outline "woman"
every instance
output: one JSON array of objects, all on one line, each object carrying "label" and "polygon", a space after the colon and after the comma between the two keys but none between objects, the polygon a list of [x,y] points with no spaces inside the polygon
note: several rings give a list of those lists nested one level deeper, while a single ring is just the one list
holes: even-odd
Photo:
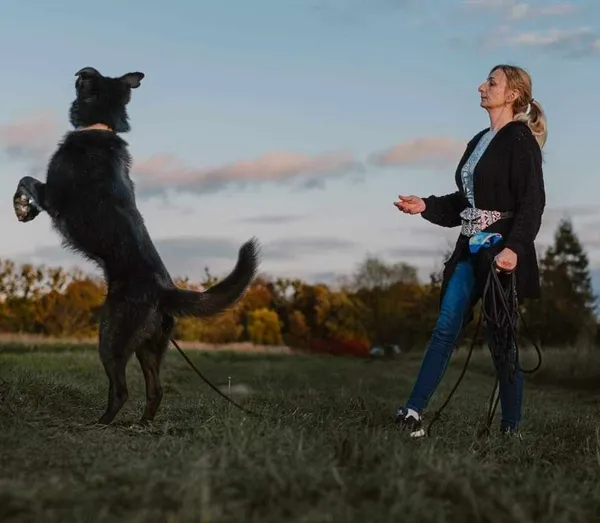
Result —
[{"label": "woman", "polygon": [[[540,293],[539,273],[534,242],[540,228],[545,201],[541,148],[545,145],[547,134],[546,121],[540,104],[533,99],[531,78],[527,72],[517,66],[499,65],[493,68],[487,79],[479,88],[482,106],[489,113],[490,127],[481,131],[468,143],[455,174],[458,191],[439,197],[400,196],[395,204],[403,213],[418,214],[430,222],[445,227],[462,227],[452,256],[445,263],[442,286],[439,317],[423,359],[419,373],[406,406],[397,409],[396,423],[413,437],[423,437],[422,414],[444,373],[454,346],[464,326],[471,321],[473,308],[480,296],[493,260],[498,270],[509,272],[515,270],[519,302],[526,298],[538,298]],[[522,372],[517,368],[516,379],[500,378],[501,428],[503,434],[517,431],[521,420],[522,398]]]}]

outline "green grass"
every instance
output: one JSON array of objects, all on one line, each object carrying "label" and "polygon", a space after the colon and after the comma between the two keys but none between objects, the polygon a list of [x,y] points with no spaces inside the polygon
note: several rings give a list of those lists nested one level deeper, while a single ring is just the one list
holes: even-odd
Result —
[{"label": "green grass", "polygon": [[[144,396],[143,381],[135,358],[127,369],[131,399],[112,426],[103,428],[92,426],[105,407],[106,379],[95,352],[88,347],[62,347],[58,345],[32,348],[14,346],[0,347],[0,521],[73,522],[361,522],[591,522],[600,508],[600,442],[597,431],[600,367],[594,354],[578,355],[579,367],[572,366],[573,357],[550,353],[540,374],[526,379],[523,440],[494,437],[478,441],[474,435],[485,413],[493,382],[488,354],[475,354],[472,366],[429,440],[411,442],[397,433],[391,422],[395,406],[406,398],[419,364],[418,358],[371,362],[352,359],[187,352],[204,372],[225,389],[230,375],[234,392],[243,384],[251,393],[237,399],[265,416],[265,420],[250,419],[232,408],[199,380],[176,351],[170,351],[163,367],[165,397],[153,428],[134,426],[142,411]],[[464,356],[458,353],[431,405],[434,409],[444,400],[458,375]]]}]

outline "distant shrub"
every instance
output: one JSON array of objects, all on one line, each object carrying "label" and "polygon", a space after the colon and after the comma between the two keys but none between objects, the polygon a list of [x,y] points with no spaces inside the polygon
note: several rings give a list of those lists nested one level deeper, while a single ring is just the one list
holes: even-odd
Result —
[{"label": "distant shrub", "polygon": [[309,351],[315,353],[337,355],[344,356],[365,357],[369,357],[370,351],[370,346],[365,340],[346,340],[330,339],[326,340],[322,339],[312,339],[309,344]]}]

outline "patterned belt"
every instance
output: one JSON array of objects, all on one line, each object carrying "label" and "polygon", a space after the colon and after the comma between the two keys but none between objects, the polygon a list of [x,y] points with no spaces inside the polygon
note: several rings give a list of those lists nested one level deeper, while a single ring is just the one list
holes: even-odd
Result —
[{"label": "patterned belt", "polygon": [[483,210],[471,207],[467,207],[460,213],[461,221],[461,234],[469,237],[484,230],[494,223],[502,219],[510,218],[514,215],[511,211],[506,212]]}]

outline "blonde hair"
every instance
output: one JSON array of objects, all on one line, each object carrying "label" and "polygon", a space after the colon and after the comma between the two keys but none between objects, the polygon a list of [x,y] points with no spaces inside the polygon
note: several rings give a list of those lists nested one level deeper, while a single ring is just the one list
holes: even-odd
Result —
[{"label": "blonde hair", "polygon": [[542,149],[547,139],[547,121],[541,104],[532,97],[532,81],[528,72],[521,68],[513,65],[499,64],[492,68],[491,73],[499,69],[503,71],[506,77],[507,83],[507,88],[518,92],[518,97],[513,103],[514,120],[523,121],[528,125],[539,144]]}]

